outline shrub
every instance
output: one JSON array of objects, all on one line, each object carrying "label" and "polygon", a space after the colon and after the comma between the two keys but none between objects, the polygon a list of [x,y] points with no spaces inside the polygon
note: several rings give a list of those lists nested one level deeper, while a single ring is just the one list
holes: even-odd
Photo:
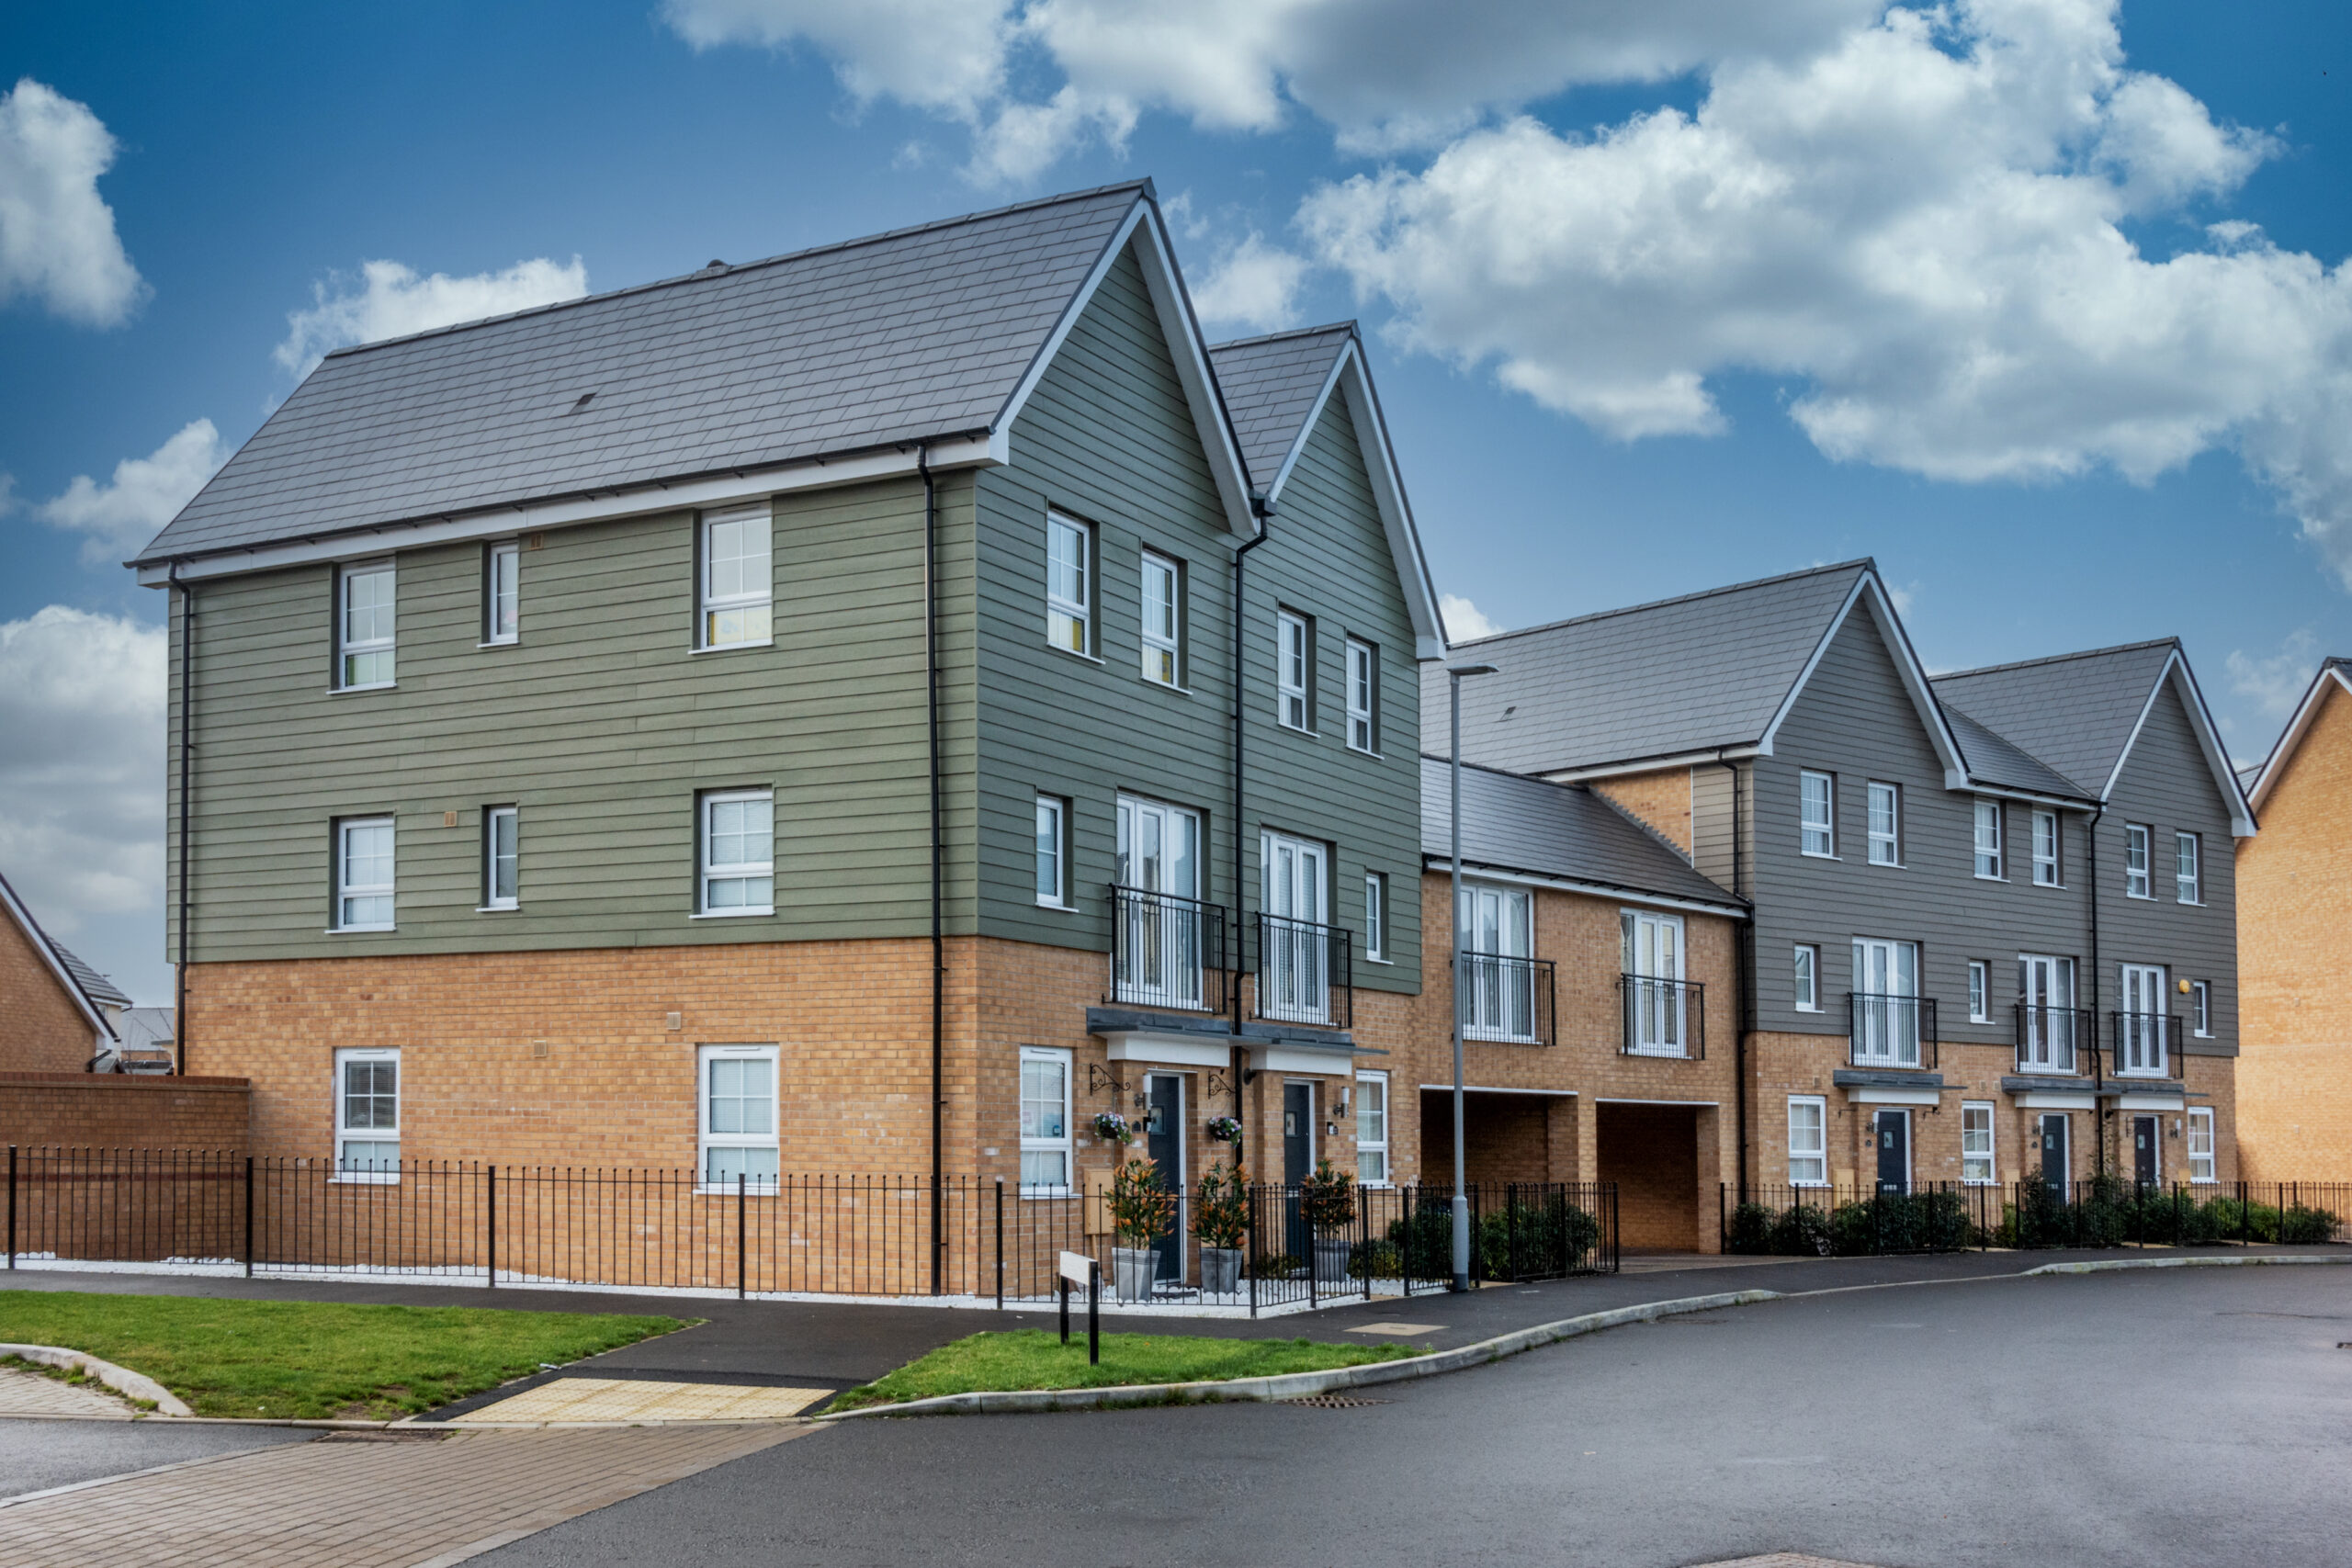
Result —
[{"label": "shrub", "polygon": [[1599,1220],[1561,1197],[1532,1203],[1512,1203],[1506,1210],[1483,1215],[1476,1236],[1478,1256],[1474,1261],[1474,1273],[1487,1279],[1507,1279],[1557,1271],[1572,1271],[1582,1264],[1600,1237]]},{"label": "shrub", "polygon": [[1375,1239],[1356,1244],[1350,1252],[1350,1272],[1358,1279],[1393,1279],[1400,1276],[1404,1251],[1396,1241]]},{"label": "shrub", "polygon": [[1784,1211],[1773,1221],[1766,1250],[1775,1255],[1815,1257],[1827,1256],[1831,1249],[1831,1224],[1828,1213],[1823,1206],[1800,1202]]},{"label": "shrub", "polygon": [[1172,1223],[1176,1196],[1162,1186],[1154,1162],[1147,1157],[1124,1162],[1115,1168],[1108,1201],[1111,1221],[1117,1236],[1133,1247],[1148,1247],[1152,1239],[1165,1233]]},{"label": "shrub", "polygon": [[2335,1216],[2330,1212],[2297,1203],[2287,1208],[2280,1216],[2278,1240],[2286,1245],[2307,1245],[2327,1243],[2333,1239],[2336,1223]]},{"label": "shrub", "polygon": [[1318,1234],[1338,1230],[1353,1223],[1357,1213],[1351,1174],[1335,1168],[1329,1159],[1319,1160],[1312,1175],[1300,1185],[1300,1205],[1303,1217]]},{"label": "shrub", "polygon": [[1247,1173],[1239,1165],[1229,1169],[1220,1163],[1203,1175],[1200,1183],[1195,1227],[1203,1246],[1228,1249],[1243,1247],[1249,1227]]},{"label": "shrub", "polygon": [[1732,1211],[1724,1230],[1724,1244],[1726,1252],[1751,1256],[1768,1254],[1775,1250],[1771,1244],[1775,1219],[1774,1212],[1766,1205],[1752,1201],[1738,1203]]}]

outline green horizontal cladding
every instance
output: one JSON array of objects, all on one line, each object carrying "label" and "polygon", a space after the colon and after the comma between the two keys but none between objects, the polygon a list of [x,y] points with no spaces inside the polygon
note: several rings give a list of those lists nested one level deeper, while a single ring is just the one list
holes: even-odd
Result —
[{"label": "green horizontal cladding", "polygon": [[[1247,557],[1244,644],[1247,772],[1240,898],[1234,891],[1232,610],[1233,536],[1144,277],[1130,255],[1116,263],[1012,428],[1011,465],[978,477],[979,910],[983,932],[1100,952],[1110,944],[1107,889],[1115,875],[1115,802],[1123,792],[1193,808],[1209,825],[1205,897],[1247,918],[1258,908],[1259,834],[1270,829],[1331,845],[1331,919],[1353,931],[1362,958],[1365,872],[1385,874],[1391,890],[1390,963],[1356,964],[1359,986],[1411,992],[1419,988],[1417,679],[1410,619],[1345,402],[1333,398],[1283,494],[1272,538]],[[1091,523],[1097,536],[1096,655],[1086,660],[1049,645],[1045,626],[1046,525],[1052,509]],[[1141,674],[1141,554],[1148,548],[1180,561],[1184,576],[1183,690],[1169,690]],[[1323,720],[1311,737],[1275,723],[1273,635],[1278,603],[1315,615]],[[1347,749],[1340,705],[1348,634],[1379,647],[1389,729],[1377,757]],[[1072,910],[1041,908],[1035,897],[1035,809],[1040,793],[1069,801]]]}]

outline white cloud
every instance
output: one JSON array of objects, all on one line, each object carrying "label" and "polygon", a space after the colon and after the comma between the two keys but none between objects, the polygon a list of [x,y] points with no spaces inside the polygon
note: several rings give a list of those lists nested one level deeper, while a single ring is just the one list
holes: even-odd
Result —
[{"label": "white cloud", "polygon": [[2188,202],[2226,195],[2274,148],[2265,137],[2222,127],[2175,85],[2125,69],[2113,0],[1962,0],[1931,14],[1896,9],[1809,58],[1736,58],[1714,67],[1695,116],[1661,108],[1579,138],[1524,118],[1464,135],[1417,173],[1392,169],[1317,191],[1299,216],[1317,256],[1398,309],[1397,338],[1462,366],[1491,362],[1501,382],[1617,437],[1716,434],[1726,424],[1708,383],[1724,373],[1755,371],[1801,382],[1790,412],[1825,454],[1955,480],[2054,479],[2105,467],[2143,482],[2216,446],[2233,446],[2274,487],[2352,585],[2352,270],[2278,250],[2239,224],[2165,260],[2150,260],[2121,230],[2125,220],[2189,215]]},{"label": "white cloud", "polygon": [[1275,331],[1295,324],[1296,294],[1309,265],[1304,258],[1268,244],[1254,231],[1217,259],[1191,291],[1195,308],[1204,321],[1238,325],[1262,332]]},{"label": "white cloud", "polygon": [[400,261],[378,260],[363,263],[358,279],[338,273],[313,286],[313,308],[288,314],[289,334],[273,353],[279,365],[299,377],[307,374],[327,352],[341,346],[382,340],[579,298],[588,292],[584,264],[576,256],[567,265],[538,257],[519,262],[503,271],[454,277],[440,272],[423,276]]},{"label": "white cloud", "polygon": [[89,325],[110,326],[124,321],[147,290],[116,232],[113,211],[96,192],[96,181],[113,163],[118,143],[89,107],[26,76],[0,99],[0,301],[23,294],[62,318]]},{"label": "white cloud", "polygon": [[2301,628],[2285,637],[2275,654],[2256,657],[2241,650],[2231,650],[2224,661],[2225,676],[2233,694],[2247,700],[2265,717],[2278,723],[2288,717],[2308,687],[2320,661],[2320,645],[2310,628]]},{"label": "white cloud", "polygon": [[1506,629],[1487,617],[1465,596],[1442,592],[1438,604],[1448,643],[1466,641],[1496,635]]},{"label": "white cloud", "polygon": [[186,425],[150,456],[119,461],[109,480],[102,484],[85,475],[75,477],[62,493],[35,508],[36,514],[51,525],[86,534],[82,554],[86,564],[118,560],[143,547],[202,487],[227,457],[212,422],[200,418]]}]

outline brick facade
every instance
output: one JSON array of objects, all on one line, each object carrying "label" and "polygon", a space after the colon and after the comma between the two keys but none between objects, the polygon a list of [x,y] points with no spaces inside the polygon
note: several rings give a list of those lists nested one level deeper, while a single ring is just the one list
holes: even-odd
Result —
[{"label": "brick facade", "polygon": [[39,939],[0,910],[0,1072],[81,1072],[96,1050],[96,1035],[87,1018],[65,988],[46,956],[34,945]]},{"label": "brick facade", "polygon": [[1693,770],[1686,767],[1590,780],[1589,787],[1640,819],[1681,850],[1686,857],[1693,853]]},{"label": "brick facade", "polygon": [[244,1078],[95,1075],[77,1071],[59,1073],[0,1072],[0,1145],[61,1148],[235,1151],[248,1147],[250,1086]]}]

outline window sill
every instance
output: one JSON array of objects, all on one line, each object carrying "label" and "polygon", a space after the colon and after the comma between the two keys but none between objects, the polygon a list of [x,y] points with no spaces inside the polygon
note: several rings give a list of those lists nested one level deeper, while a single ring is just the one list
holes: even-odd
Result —
[{"label": "window sill", "polygon": [[1074,1196],[1073,1190],[1066,1186],[1034,1186],[1021,1188],[1017,1193],[1021,1201],[1041,1200],[1065,1200]]},{"label": "window sill", "polygon": [[1868,865],[1874,868],[1888,869],[1905,869],[1905,863],[1898,861],[1884,861],[1873,859],[1865,862]]},{"label": "window sill", "polygon": [[1278,718],[1276,728],[1281,730],[1310,739],[1320,739],[1319,731],[1312,728],[1292,725]]},{"label": "window sill", "polygon": [[1035,907],[1044,909],[1063,913],[1080,913],[1076,907],[1060,901],[1039,898],[1035,901]]},{"label": "window sill", "polygon": [[775,911],[772,906],[763,908],[696,912],[686,917],[692,920],[745,919],[750,918],[772,917]]},{"label": "window sill", "polygon": [[481,913],[519,912],[520,904],[493,904],[476,907],[475,912]]},{"label": "window sill", "polygon": [[1792,1005],[1792,1011],[1809,1017],[1817,1017],[1825,1015],[1825,1010],[1817,1006],[1810,1007],[1800,1005]]},{"label": "window sill", "polygon": [[[749,1179],[741,1189],[743,1196],[771,1198],[778,1196],[780,1192],[780,1179],[773,1178]],[[739,1189],[734,1183],[716,1184],[698,1182],[693,1190],[694,1195],[729,1197],[737,1195]]]},{"label": "window sill", "polygon": [[332,935],[385,933],[396,931],[396,925],[386,924],[382,925],[364,925],[326,929],[324,934]]},{"label": "window sill", "polygon": [[2005,883],[2009,880],[2004,875],[1990,874],[1982,873],[1976,873],[1973,875],[1974,880],[1984,881],[1993,883]]},{"label": "window sill", "polygon": [[2155,902],[2153,894],[2147,893],[2133,893],[2127,890],[2127,898],[2137,901]]},{"label": "window sill", "polygon": [[345,686],[332,686],[327,689],[327,694],[337,695],[397,689],[397,682],[383,682]]},{"label": "window sill", "polygon": [[1178,684],[1162,682],[1148,676],[1142,676],[1138,678],[1142,683],[1150,688],[1190,698],[1196,694],[1193,689]]},{"label": "window sill", "polygon": [[2177,907],[2188,908],[2201,908],[2206,907],[2205,901],[2199,899],[2176,899]]},{"label": "window sill", "polygon": [[519,646],[519,637],[479,641],[476,646],[477,650],[514,647]]},{"label": "window sill", "polygon": [[401,1177],[396,1172],[338,1172],[329,1176],[329,1185],[356,1185],[359,1186],[399,1185]]},{"label": "window sill", "polygon": [[1366,954],[1363,961],[1368,964],[1376,964],[1385,966],[1393,966],[1396,961],[1388,958],[1374,956],[1370,954]]},{"label": "window sill", "polygon": [[1839,861],[1841,857],[1833,852],[1817,852],[1806,850],[1801,850],[1801,857],[1831,861]]},{"label": "window sill", "polygon": [[1827,1190],[1831,1184],[1826,1180],[1801,1180],[1792,1179],[1788,1184],[1792,1188],[1809,1190]]},{"label": "window sill", "polygon": [[2190,1184],[2196,1186],[2216,1186],[2220,1185],[2218,1177],[2191,1177]]},{"label": "window sill", "polygon": [[1049,641],[1045,645],[1049,650],[1101,667],[1107,668],[1106,660],[1095,655],[1061,647]]},{"label": "window sill", "polygon": [[774,638],[759,639],[717,645],[696,646],[690,649],[691,657],[774,648]]},{"label": "window sill", "polygon": [[1374,749],[1359,747],[1351,742],[1346,749],[1352,753],[1375,761],[1383,760],[1382,752]]}]

